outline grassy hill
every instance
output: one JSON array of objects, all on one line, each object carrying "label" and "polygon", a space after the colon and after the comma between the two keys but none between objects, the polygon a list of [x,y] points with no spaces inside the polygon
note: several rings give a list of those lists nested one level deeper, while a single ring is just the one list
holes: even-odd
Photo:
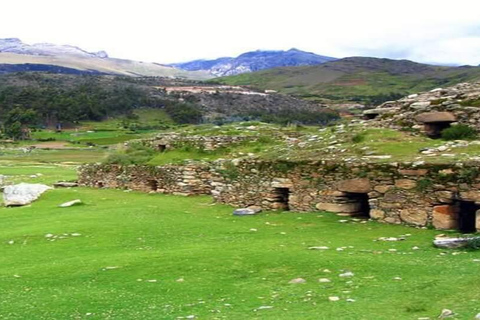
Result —
[{"label": "grassy hill", "polygon": [[121,59],[88,57],[67,54],[54,56],[41,56],[0,52],[0,64],[14,66],[18,65],[25,66],[25,64],[42,65],[54,67],[60,67],[74,69],[80,71],[96,72],[106,74],[129,76],[149,76],[176,77],[192,79],[209,79],[211,76],[205,72],[199,71],[187,71],[164,65],[153,63]]},{"label": "grassy hill", "polygon": [[352,57],[314,66],[292,67],[279,68],[215,79],[210,81],[232,85],[248,85],[263,89],[272,89],[280,92],[314,100],[346,102],[351,101],[374,104],[404,96],[408,94],[431,89],[436,87],[452,85],[461,82],[480,79],[480,68],[467,66],[457,67],[432,66],[404,60],[397,60],[357,57]]}]

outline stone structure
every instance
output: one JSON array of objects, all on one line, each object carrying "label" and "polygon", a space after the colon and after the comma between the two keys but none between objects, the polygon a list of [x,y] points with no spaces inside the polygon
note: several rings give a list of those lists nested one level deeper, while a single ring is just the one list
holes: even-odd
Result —
[{"label": "stone structure", "polygon": [[134,165],[128,166],[94,164],[82,166],[79,171],[79,184],[85,186],[103,188],[115,188],[128,189],[149,192],[155,192],[182,195],[198,195],[211,193],[211,183],[212,175],[209,165],[197,163],[182,165],[150,166],[138,166]]},{"label": "stone structure", "polygon": [[480,163],[460,164],[447,164],[397,163],[383,164],[377,163],[313,162],[289,162],[249,160],[220,160],[212,163],[161,166],[161,167],[141,166],[87,165],[80,169],[80,184],[96,187],[126,188],[136,190],[186,195],[211,194],[217,202],[224,203],[239,207],[256,207],[268,210],[282,209],[305,212],[314,211],[329,211],[344,215],[362,216],[388,223],[403,223],[415,226],[432,226],[438,229],[457,229],[463,232],[472,232],[480,228]]},{"label": "stone structure", "polygon": [[367,119],[373,119],[372,124],[378,126],[398,129],[413,128],[423,132],[432,137],[438,137],[443,129],[448,128],[451,124],[461,123],[470,126],[480,132],[480,82],[476,83],[463,83],[450,87],[444,89],[440,88],[423,93],[410,95],[399,100],[386,102],[374,109],[366,110],[363,115]]},{"label": "stone structure", "polygon": [[227,135],[205,136],[196,135],[190,136],[184,136],[174,133],[168,133],[164,134],[158,135],[153,138],[140,140],[142,143],[161,151],[162,151],[180,148],[188,145],[198,149],[209,151],[215,150],[220,148],[243,143],[249,141],[257,141],[259,137],[255,136]]}]

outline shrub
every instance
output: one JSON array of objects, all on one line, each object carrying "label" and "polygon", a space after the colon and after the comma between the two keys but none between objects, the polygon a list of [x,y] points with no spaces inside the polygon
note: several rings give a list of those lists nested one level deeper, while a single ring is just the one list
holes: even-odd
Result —
[{"label": "shrub", "polygon": [[132,143],[124,153],[119,153],[113,154],[108,157],[106,161],[107,163],[111,163],[123,165],[138,164],[144,164],[151,160],[155,156],[156,152],[151,148],[140,143]]},{"label": "shrub", "polygon": [[418,180],[416,189],[420,192],[425,192],[432,187],[434,183],[433,182],[432,180],[425,178],[426,179],[422,179]]},{"label": "shrub", "polygon": [[442,131],[442,138],[445,140],[471,140],[477,138],[477,133],[474,129],[469,126],[461,124],[458,125],[454,126],[453,126]]},{"label": "shrub", "polygon": [[480,237],[469,237],[468,239],[467,237],[467,242],[465,248],[473,250],[479,250],[480,248]]},{"label": "shrub", "polygon": [[354,135],[351,140],[353,143],[357,144],[363,142],[364,142],[366,137],[364,133],[357,133],[359,134]]},{"label": "shrub", "polygon": [[234,180],[239,177],[240,173],[238,169],[233,162],[225,162],[223,165],[223,169],[221,170],[219,170],[219,172],[222,176],[228,180]]}]

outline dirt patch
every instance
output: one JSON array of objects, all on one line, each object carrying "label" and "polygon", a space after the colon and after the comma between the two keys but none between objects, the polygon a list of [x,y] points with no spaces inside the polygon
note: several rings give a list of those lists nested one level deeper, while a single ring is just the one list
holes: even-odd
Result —
[{"label": "dirt patch", "polygon": [[34,147],[38,149],[67,149],[71,148],[71,147],[68,142],[56,141],[47,141],[49,142],[44,142],[31,145],[31,147]]}]

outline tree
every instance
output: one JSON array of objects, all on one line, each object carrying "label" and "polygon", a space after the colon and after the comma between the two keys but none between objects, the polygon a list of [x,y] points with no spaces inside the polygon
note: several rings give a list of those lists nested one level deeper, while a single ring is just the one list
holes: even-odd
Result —
[{"label": "tree", "polygon": [[35,123],[37,116],[36,112],[31,109],[23,109],[19,107],[15,107],[15,108],[11,110],[5,115],[3,123],[3,131],[4,135],[11,139],[20,140],[25,140],[30,138],[30,132],[29,125]]}]

